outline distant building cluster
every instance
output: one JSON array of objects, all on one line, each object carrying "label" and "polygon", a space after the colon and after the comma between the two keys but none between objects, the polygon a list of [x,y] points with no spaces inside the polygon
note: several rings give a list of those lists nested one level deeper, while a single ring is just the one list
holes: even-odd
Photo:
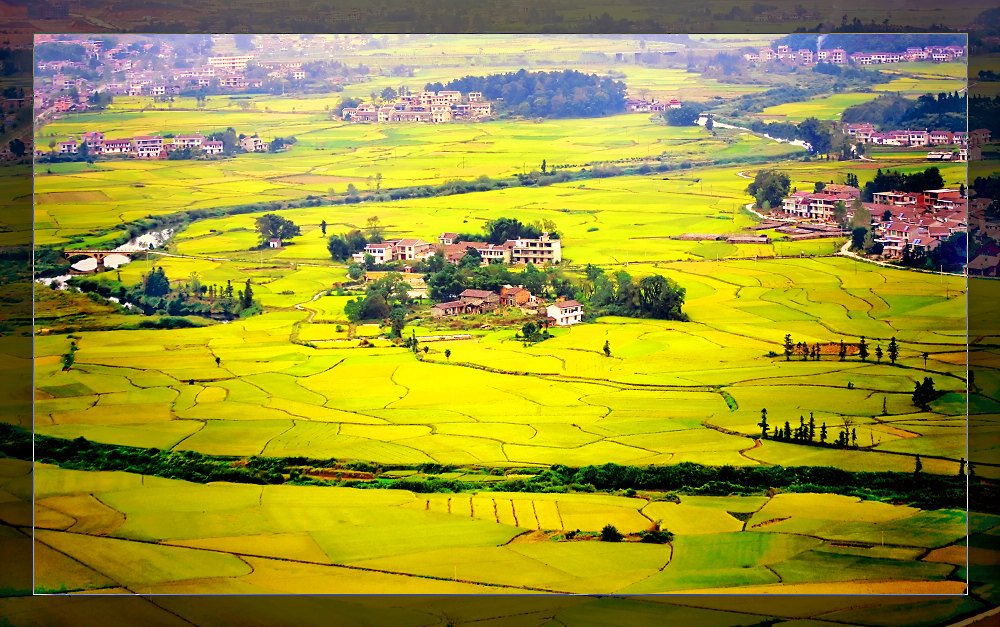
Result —
[{"label": "distant building cluster", "polygon": [[423,91],[415,94],[400,96],[397,101],[380,105],[369,103],[362,104],[357,107],[342,109],[341,116],[355,122],[419,122],[442,123],[458,118],[480,119],[492,116],[492,105],[484,100],[481,92],[469,92],[465,99],[459,91]]},{"label": "distant building cluster", "polygon": [[490,313],[502,307],[518,307],[528,311],[543,311],[549,325],[566,326],[582,322],[583,314],[583,305],[576,300],[559,300],[546,306],[526,288],[506,285],[498,293],[485,290],[467,289],[460,293],[458,300],[440,303],[431,307],[433,318],[439,318],[460,315]]},{"label": "distant building cluster", "polygon": [[[200,151],[209,156],[221,154],[223,150],[223,142],[210,140],[200,134],[183,135],[167,138],[157,135],[138,136],[130,138],[107,139],[102,131],[84,132],[79,142],[72,139],[57,144],[53,150],[58,155],[75,155],[80,153],[81,147],[85,144],[87,155],[129,155],[136,158],[149,159],[166,158],[172,151],[186,148]],[[248,152],[267,152],[270,144],[255,136],[243,138],[240,142],[241,147]],[[36,154],[46,154],[39,150]]]},{"label": "distant building cluster", "polygon": [[806,65],[817,63],[827,63],[842,65],[852,62],[859,65],[865,65],[928,60],[938,62],[950,61],[965,56],[965,48],[961,46],[942,46],[912,47],[901,53],[877,52],[858,52],[849,55],[843,48],[823,49],[806,49],[792,50],[788,45],[779,45],[777,49],[765,48],[743,55],[745,60],[752,63],[763,63],[773,61],[781,61]]},{"label": "distant building cluster", "polygon": [[927,153],[927,159],[934,161],[964,161],[981,159],[981,146],[991,142],[991,131],[984,128],[963,132],[916,130],[896,130],[878,133],[871,124],[849,124],[844,127],[844,132],[858,142],[874,145],[899,146],[913,146],[917,147],[950,145],[959,146],[958,150],[948,151],[932,151]]},{"label": "distant building cluster", "polygon": [[447,262],[457,264],[472,249],[476,250],[482,258],[482,265],[487,265],[495,261],[515,265],[531,263],[535,265],[557,264],[561,262],[561,242],[544,233],[537,239],[522,238],[514,240],[508,240],[502,244],[496,245],[483,242],[455,241],[459,235],[455,233],[444,233],[439,236],[437,245],[418,239],[408,239],[389,240],[379,243],[369,243],[363,251],[354,254],[352,258],[355,262],[362,263],[369,254],[377,264],[383,264],[393,261],[419,261],[428,259],[441,250]]},{"label": "distant building cluster", "polygon": [[[872,202],[861,203],[872,215],[871,231],[875,241],[883,245],[882,255],[886,257],[900,257],[905,246],[930,252],[955,232],[967,232],[968,222],[967,201],[958,189],[945,188],[911,192],[890,191],[874,193]],[[783,200],[780,214],[786,217],[822,224],[834,223],[834,204],[843,202],[847,210],[847,218],[853,217],[852,203],[860,196],[860,189],[851,186],[830,184],[825,186],[821,192],[794,192]]]},{"label": "distant building cluster", "polygon": [[682,102],[676,98],[672,98],[666,102],[661,102],[654,100],[650,101],[645,99],[630,98],[626,98],[625,103],[625,110],[631,112],[661,112],[670,109],[677,109],[682,107]]}]

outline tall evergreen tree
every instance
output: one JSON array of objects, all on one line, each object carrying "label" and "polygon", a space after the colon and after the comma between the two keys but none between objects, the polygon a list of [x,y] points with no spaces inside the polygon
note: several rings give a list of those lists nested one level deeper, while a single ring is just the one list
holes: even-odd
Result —
[{"label": "tall evergreen tree", "polygon": [[794,348],[790,334],[786,334],[784,341],[784,352],[786,359],[786,361],[790,360],[790,356],[792,355]]},{"label": "tall evergreen tree", "polygon": [[888,355],[890,362],[894,365],[899,353],[899,349],[895,337],[893,336],[890,341],[888,348]]},{"label": "tall evergreen tree", "polygon": [[864,337],[862,336],[858,345],[858,349],[859,355],[862,361],[866,361],[869,354],[868,346],[866,342]]},{"label": "tall evergreen tree", "polygon": [[245,288],[242,292],[241,305],[243,309],[248,309],[253,306],[253,291],[251,286],[250,279],[246,279]]}]

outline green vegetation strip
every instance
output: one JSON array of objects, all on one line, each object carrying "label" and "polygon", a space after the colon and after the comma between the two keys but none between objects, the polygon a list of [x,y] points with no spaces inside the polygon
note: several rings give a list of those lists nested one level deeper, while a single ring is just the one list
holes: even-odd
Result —
[{"label": "green vegetation strip", "polygon": [[[830,493],[907,504],[925,509],[964,508],[968,497],[977,511],[1000,514],[1000,492],[995,485],[974,478],[969,485],[965,476],[949,476],[915,472],[854,472],[828,467],[798,467],[764,466],[753,467],[709,466],[685,462],[676,465],[639,467],[608,464],[576,468],[557,464],[547,469],[516,470],[517,475],[500,477],[501,469],[479,470],[480,480],[474,480],[475,468],[454,479],[456,467],[433,464],[390,466],[293,457],[289,458],[208,456],[191,451],[178,452],[95,443],[81,437],[71,440],[35,435],[34,440],[34,461],[55,464],[62,468],[98,471],[122,471],[205,483],[215,481],[261,484],[335,485],[368,489],[388,488],[422,493],[496,490],[510,492],[575,492],[652,490],[711,496],[762,494],[775,489],[791,492]],[[16,427],[0,424],[0,455],[28,460],[32,459],[32,433]],[[335,475],[337,482],[308,477],[310,470],[321,468],[323,476]],[[399,471],[415,471],[401,478]]]}]

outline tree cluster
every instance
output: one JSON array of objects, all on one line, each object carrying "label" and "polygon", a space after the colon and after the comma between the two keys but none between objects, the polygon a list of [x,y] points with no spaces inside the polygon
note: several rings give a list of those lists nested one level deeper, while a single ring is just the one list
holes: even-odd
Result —
[{"label": "tree cluster", "polygon": [[225,285],[203,284],[195,273],[189,281],[172,285],[161,265],[143,276],[139,283],[129,286],[117,280],[82,277],[74,277],[70,282],[84,293],[94,293],[106,298],[113,297],[123,304],[128,304],[132,307],[131,311],[145,315],[194,316],[230,319],[258,314],[263,311],[260,301],[254,299],[254,291],[248,278],[243,289],[235,289],[230,280]]},{"label": "tree cluster", "polygon": [[617,271],[613,278],[596,266],[588,265],[577,300],[586,303],[594,315],[605,315],[687,321],[688,317],[682,311],[686,290],[662,275],[651,275],[636,281],[624,270]]},{"label": "tree cluster", "polygon": [[626,88],[623,82],[592,74],[588,75],[574,70],[546,72],[532,72],[522,69],[518,71],[484,76],[468,76],[445,83],[428,83],[424,88],[430,91],[455,90],[463,92],[481,92],[486,99],[494,101],[502,99],[498,106],[500,110],[524,116],[557,118],[570,117],[599,117],[623,112]]},{"label": "tree cluster", "polygon": [[296,236],[301,235],[301,229],[291,221],[273,213],[269,213],[255,219],[255,229],[259,235],[261,247],[265,245],[272,239],[288,240]]},{"label": "tree cluster", "polygon": [[893,130],[901,128],[927,128],[932,130],[965,131],[968,123],[966,114],[968,102],[966,94],[953,93],[925,94],[914,100],[894,94],[884,94],[870,101],[846,108],[841,115],[841,121],[845,123],[871,123],[881,130]]},{"label": "tree cluster", "polygon": [[788,196],[791,186],[790,177],[785,173],[775,170],[760,170],[756,174],[753,182],[749,184],[745,191],[756,199],[756,208],[766,211],[781,206],[783,199]]},{"label": "tree cluster", "polygon": [[867,182],[861,190],[861,199],[866,202],[872,202],[874,193],[894,191],[917,193],[930,189],[941,189],[944,185],[944,181],[937,167],[930,167],[921,172],[915,172],[910,174],[889,170],[884,172],[879,168],[871,181]]}]

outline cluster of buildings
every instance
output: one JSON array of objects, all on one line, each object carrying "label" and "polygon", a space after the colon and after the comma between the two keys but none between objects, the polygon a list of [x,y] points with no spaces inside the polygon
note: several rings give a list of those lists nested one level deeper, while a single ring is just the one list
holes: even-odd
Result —
[{"label": "cluster of buildings", "polygon": [[547,232],[536,239],[521,238],[507,241],[498,245],[483,242],[455,241],[459,234],[454,233],[442,233],[439,237],[436,245],[420,239],[407,238],[367,244],[364,250],[353,255],[353,260],[358,263],[363,263],[366,256],[371,255],[377,265],[395,261],[419,261],[428,259],[439,251],[443,252],[446,262],[456,264],[472,249],[476,250],[482,258],[482,265],[488,265],[495,260],[505,264],[520,265],[531,263],[535,265],[546,265],[561,263],[561,243],[559,239],[551,238]]},{"label": "cluster of buildings", "polygon": [[397,101],[379,106],[372,103],[366,103],[354,108],[346,108],[341,111],[342,118],[357,122],[426,122],[437,123],[446,122],[456,118],[464,118],[479,119],[489,117],[492,113],[491,103],[484,100],[481,92],[469,92],[465,99],[459,91],[424,91],[414,94],[400,96]]},{"label": "cluster of buildings", "polygon": [[[884,257],[900,257],[906,245],[913,249],[932,250],[956,232],[967,232],[968,224],[967,201],[958,189],[944,188],[912,192],[887,191],[873,194],[873,201],[861,203],[872,215],[871,231],[875,242],[882,243]],[[851,186],[830,184],[820,192],[795,192],[783,200],[780,214],[788,218],[822,224],[836,222],[833,216],[834,204],[843,201],[849,218],[853,213],[852,204],[860,195],[860,189]],[[786,226],[785,232],[791,232]]]},{"label": "cluster of buildings", "polygon": [[928,152],[926,156],[929,161],[964,161],[981,159],[981,146],[991,141],[991,131],[984,128],[977,129],[967,132],[961,132],[917,130],[896,130],[878,133],[871,124],[847,124],[843,132],[858,142],[875,145],[921,147],[946,146],[957,146],[958,150],[937,150]]},{"label": "cluster of buildings", "polygon": [[[876,145],[905,146],[918,146],[956,145],[965,148],[969,142],[971,133],[962,132],[954,132],[938,130],[933,131],[923,130],[895,130],[883,132],[878,132],[872,124],[846,124],[844,132],[850,137],[858,142]],[[985,132],[988,140],[989,131],[985,129],[981,129],[972,132],[978,134]]]},{"label": "cluster of buildings", "polygon": [[[86,146],[87,155],[129,155],[137,158],[154,159],[166,158],[170,152],[185,148],[200,151],[209,156],[221,154],[223,150],[223,142],[209,140],[202,134],[180,135],[170,138],[154,135],[138,136],[130,138],[107,139],[103,132],[91,131],[83,134],[79,142],[72,139],[57,144],[52,152],[61,155],[75,155],[81,153],[81,146]],[[242,138],[240,142],[241,147],[248,152],[268,152],[269,144],[256,136]],[[45,153],[37,150],[36,154],[42,155]]]},{"label": "cluster of buildings", "polygon": [[440,303],[433,306],[431,311],[434,318],[447,317],[457,315],[489,313],[504,307],[518,307],[528,311],[538,311],[544,306],[544,313],[550,325],[566,326],[582,322],[583,314],[583,305],[576,300],[560,300],[545,307],[527,288],[506,285],[498,293],[484,290],[467,289],[459,294],[459,300]]},{"label": "cluster of buildings", "polygon": [[666,102],[661,102],[654,100],[650,101],[645,99],[637,98],[626,98],[625,103],[625,109],[629,112],[661,112],[670,109],[677,109],[682,107],[682,102],[676,98],[672,98]]},{"label": "cluster of buildings", "polygon": [[879,52],[860,52],[849,54],[842,48],[824,49],[820,48],[816,50],[808,49],[792,50],[788,45],[779,45],[777,49],[765,48],[743,55],[745,60],[752,63],[761,63],[775,61],[803,64],[826,63],[842,65],[852,62],[859,65],[866,65],[912,61],[923,61],[927,60],[939,62],[949,61],[965,56],[965,48],[961,46],[939,46],[911,47],[902,53]]}]

